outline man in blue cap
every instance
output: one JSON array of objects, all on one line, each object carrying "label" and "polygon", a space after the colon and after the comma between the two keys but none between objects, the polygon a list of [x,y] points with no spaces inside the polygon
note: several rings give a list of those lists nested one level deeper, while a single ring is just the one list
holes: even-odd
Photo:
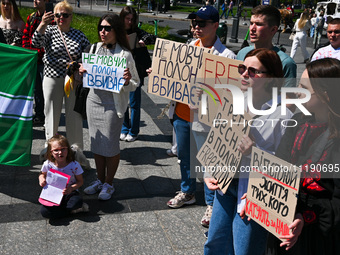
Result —
[{"label": "man in blue cap", "polygon": [[[181,170],[181,189],[176,196],[168,201],[167,205],[172,208],[178,208],[184,205],[189,205],[196,202],[195,196],[196,184],[196,180],[190,176],[190,153],[190,111],[189,106],[177,102],[175,108],[174,121],[173,123],[176,134],[177,142],[177,149],[178,157],[181,162],[180,166]],[[191,13],[188,17],[191,21],[192,26],[198,39],[189,44],[201,47],[210,48],[212,54],[235,59],[236,55],[222,44],[219,38],[216,34],[217,29],[219,25],[219,13],[213,6],[201,7],[196,13]],[[210,127],[198,121],[198,111],[194,109],[194,118],[192,124],[192,132],[196,142],[197,150],[201,148],[207,137]],[[201,221],[202,226],[208,227],[210,222],[214,197],[214,191],[210,191],[204,183],[205,200],[207,205],[206,211]]]}]

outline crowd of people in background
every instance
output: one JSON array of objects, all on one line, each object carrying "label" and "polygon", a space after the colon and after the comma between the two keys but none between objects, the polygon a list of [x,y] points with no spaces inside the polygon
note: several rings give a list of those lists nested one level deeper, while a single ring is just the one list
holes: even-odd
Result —
[{"label": "crowd of people in background", "polygon": [[[281,17],[278,9],[270,5],[260,5],[251,10],[249,33],[252,46],[243,48],[236,54],[222,44],[216,33],[221,18],[233,15],[234,0],[223,3],[221,16],[213,6],[208,4],[188,16],[194,37],[190,45],[211,49],[212,54],[242,61],[238,68],[243,92],[247,98],[247,88],[253,88],[253,105],[258,109],[268,109],[272,103],[272,88],[296,87],[297,67],[293,59],[299,45],[307,65],[298,86],[311,92],[311,98],[304,106],[314,115],[307,117],[295,112],[295,108],[288,106],[286,117],[281,115],[280,96],[278,100],[278,108],[268,116],[251,116],[260,119],[294,118],[298,124],[295,128],[285,128],[278,123],[274,128],[269,121],[265,126],[251,128],[249,136],[244,136],[237,148],[242,155],[241,165],[249,165],[252,148],[257,147],[294,164],[304,165],[295,219],[290,226],[290,234],[277,239],[253,221],[249,221],[244,215],[245,195],[248,185],[248,175],[233,179],[225,195],[220,191],[216,180],[207,173],[204,179],[204,191],[206,210],[200,223],[208,229],[208,238],[204,248],[204,254],[336,254],[340,249],[340,179],[332,178],[327,179],[308,175],[308,166],[312,164],[340,164],[340,136],[340,87],[332,81],[322,82],[324,78],[340,78],[340,18],[327,19],[327,35],[330,45],[323,45],[311,57],[306,48],[307,36],[314,37],[314,45],[319,45],[326,20],[322,11],[318,17],[306,9],[296,21],[293,29],[296,33],[289,56],[273,44],[272,39],[279,29]],[[36,124],[44,124],[47,154],[39,176],[39,185],[45,187],[47,174],[50,169],[62,171],[72,176],[69,184],[63,191],[63,199],[60,207],[41,206],[41,215],[47,218],[57,218],[74,213],[90,211],[88,205],[83,202],[79,189],[83,184],[82,168],[75,160],[70,144],[77,144],[83,149],[83,120],[81,115],[73,110],[76,96],[75,89],[67,91],[64,86],[67,68],[73,63],[77,66],[75,74],[82,76],[86,71],[80,60],[83,52],[101,55],[127,58],[127,65],[123,76],[125,82],[119,94],[91,88],[87,97],[86,108],[91,148],[96,165],[97,179],[84,189],[85,194],[98,194],[98,200],[110,200],[115,190],[113,182],[120,160],[120,141],[134,142],[139,136],[141,101],[141,87],[146,76],[137,70],[143,65],[143,59],[139,59],[134,49],[155,43],[156,37],[139,28],[137,12],[131,7],[124,7],[120,14],[104,14],[97,23],[98,43],[91,44],[84,33],[72,27],[73,7],[65,0],[56,4],[53,12],[45,10],[46,0],[33,0],[36,11],[28,16],[25,23],[20,16],[15,0],[1,0],[0,27],[8,44],[38,51],[38,65],[35,92],[35,115],[32,121]],[[182,103],[171,102],[172,113],[168,115],[172,119],[176,148],[167,151],[168,155],[178,157],[181,176],[180,190],[166,204],[174,209],[195,203],[196,179],[190,172],[193,167],[190,160],[190,136],[194,137],[197,151],[203,146],[210,128],[198,120],[198,109]],[[65,101],[66,137],[57,134],[63,103]],[[302,94],[291,94],[291,98],[301,98]],[[200,97],[203,90],[197,90],[196,95]],[[153,8],[149,0],[149,12]]]}]

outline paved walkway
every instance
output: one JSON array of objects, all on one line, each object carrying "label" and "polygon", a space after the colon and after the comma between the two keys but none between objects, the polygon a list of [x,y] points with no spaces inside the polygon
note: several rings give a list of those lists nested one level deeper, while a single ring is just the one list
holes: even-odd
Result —
[{"label": "paved walkway", "polygon": [[[139,139],[132,143],[121,142],[121,161],[114,183],[116,190],[112,199],[108,201],[98,201],[95,195],[90,196],[84,195],[85,202],[90,205],[90,212],[85,214],[79,214],[74,217],[50,222],[40,216],[38,199],[41,189],[38,184],[38,176],[41,166],[38,158],[40,150],[44,147],[44,132],[42,127],[35,127],[33,132],[32,167],[12,167],[0,165],[0,254],[141,254],[202,254],[205,240],[203,233],[207,230],[199,224],[205,209],[203,195],[203,184],[198,179],[197,204],[177,209],[169,209],[165,204],[179,188],[180,182],[180,173],[176,158],[167,157],[166,151],[171,145],[172,129],[167,118],[157,118],[169,100],[147,94],[145,85],[142,91],[142,98],[141,129]],[[89,149],[89,139],[87,125],[84,121],[84,131],[85,153],[90,161],[92,170],[85,170],[85,187],[94,179],[96,174],[93,156]],[[234,50],[240,48],[240,43],[228,46]],[[302,56],[298,50],[297,63],[302,62]],[[62,119],[60,132],[65,131],[64,119]],[[303,64],[298,64],[298,71],[301,75],[303,69]],[[288,46],[287,52],[291,51]]]}]

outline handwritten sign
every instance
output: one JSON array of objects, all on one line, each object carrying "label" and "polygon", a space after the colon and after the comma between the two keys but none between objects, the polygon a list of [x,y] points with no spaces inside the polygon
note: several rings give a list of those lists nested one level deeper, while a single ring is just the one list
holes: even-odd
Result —
[{"label": "handwritten sign", "polygon": [[83,53],[82,56],[82,60],[83,66],[87,71],[83,76],[83,86],[85,87],[97,89],[104,90],[116,93],[119,93],[125,82],[125,79],[123,79],[124,70],[126,67],[126,59],[121,57]]},{"label": "handwritten sign", "polygon": [[211,126],[214,118],[216,115],[218,107],[221,103],[220,96],[222,92],[221,89],[217,89],[215,88],[217,84],[227,84],[234,85],[238,87],[241,86],[239,77],[238,68],[242,61],[228,58],[211,54],[204,52],[203,55],[202,66],[199,73],[196,86],[204,92],[198,104],[202,106],[198,106],[199,112],[199,121],[209,126]]},{"label": "handwritten sign", "polygon": [[152,71],[149,77],[148,92],[153,94],[186,104],[195,104],[193,89],[196,87],[191,85],[195,84],[202,64],[203,52],[210,52],[210,49],[171,41],[157,38],[153,52]]},{"label": "handwritten sign", "polygon": [[232,115],[233,103],[233,99],[231,93],[224,90],[221,97],[222,103],[218,108],[214,123],[205,142],[197,154],[197,158],[201,165],[206,167],[208,172],[218,181],[218,185],[222,192],[225,193],[237,170],[241,160],[242,154],[237,149],[237,145],[242,137],[244,135],[249,133],[249,127],[246,123],[252,118],[246,113],[243,115]]},{"label": "handwritten sign", "polygon": [[266,152],[255,147],[252,149],[251,162],[252,171],[250,172],[248,186],[246,208],[246,214],[259,224],[277,237],[289,234],[290,231],[288,227],[294,220],[295,212],[300,181],[300,168],[297,167]]}]

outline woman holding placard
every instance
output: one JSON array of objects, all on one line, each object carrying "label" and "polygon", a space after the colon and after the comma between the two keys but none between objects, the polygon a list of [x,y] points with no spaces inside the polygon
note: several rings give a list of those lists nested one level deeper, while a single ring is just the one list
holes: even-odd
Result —
[{"label": "woman holding placard", "polygon": [[[282,236],[280,240],[270,234],[268,241],[267,254],[339,254],[340,248],[340,181],[339,177],[340,153],[340,103],[339,99],[340,89],[338,82],[340,75],[340,61],[336,59],[326,58],[308,63],[299,83],[299,87],[309,90],[311,97],[309,101],[304,104],[305,108],[314,115],[305,117],[301,112],[292,117],[299,123],[294,127],[287,129],[276,152],[277,156],[302,168],[298,201],[296,211],[295,220],[289,227],[292,232],[286,236]],[[300,98],[304,98],[305,94],[296,94]]]},{"label": "woman holding placard", "polygon": [[[128,42],[124,26],[118,15],[114,14],[106,14],[99,20],[98,27],[98,32],[101,42],[92,45],[88,52],[100,55],[126,58],[127,68],[125,69],[123,77],[125,82],[119,93],[115,93],[103,90],[91,88],[87,98],[86,110],[89,127],[89,133],[91,141],[91,150],[94,154],[97,172],[97,180],[91,183],[83,192],[87,194],[94,194],[100,191],[98,199],[102,200],[106,200],[110,199],[114,191],[113,180],[119,164],[120,156],[119,140],[124,116],[128,103],[129,97],[129,93],[137,88],[139,81],[138,75]],[[81,65],[80,72],[86,72]]]},{"label": "woman holding placard", "polygon": [[[240,213],[246,201],[240,199],[247,190],[249,173],[240,173],[240,176],[235,176],[227,190],[226,194],[221,193],[217,185],[217,180],[213,178],[204,178],[209,189],[216,190],[212,215],[209,228],[208,239],[203,250],[205,254],[235,254],[240,255],[245,254],[262,255],[265,251],[267,235],[267,231],[253,221],[248,221],[240,217]],[[266,49],[254,49],[247,54],[243,64],[238,65],[238,71],[241,76],[241,89],[246,92],[244,95],[246,104],[249,93],[252,93],[254,108],[264,110],[271,108],[272,102],[272,90],[275,86],[279,90],[282,84],[283,73],[280,58],[274,51]],[[237,149],[243,154],[241,161],[241,166],[249,166],[252,145],[273,154],[278,146],[285,129],[281,124],[282,119],[288,119],[293,115],[287,108],[287,115],[281,117],[281,106],[278,106],[274,112],[268,115],[253,116],[253,124],[250,128],[249,136],[244,136],[238,145]],[[273,123],[268,119],[274,119],[278,121]],[[264,125],[258,125],[257,120],[261,123]],[[278,98],[278,104],[280,104],[280,98]],[[247,105],[245,109],[249,109]]]}]

